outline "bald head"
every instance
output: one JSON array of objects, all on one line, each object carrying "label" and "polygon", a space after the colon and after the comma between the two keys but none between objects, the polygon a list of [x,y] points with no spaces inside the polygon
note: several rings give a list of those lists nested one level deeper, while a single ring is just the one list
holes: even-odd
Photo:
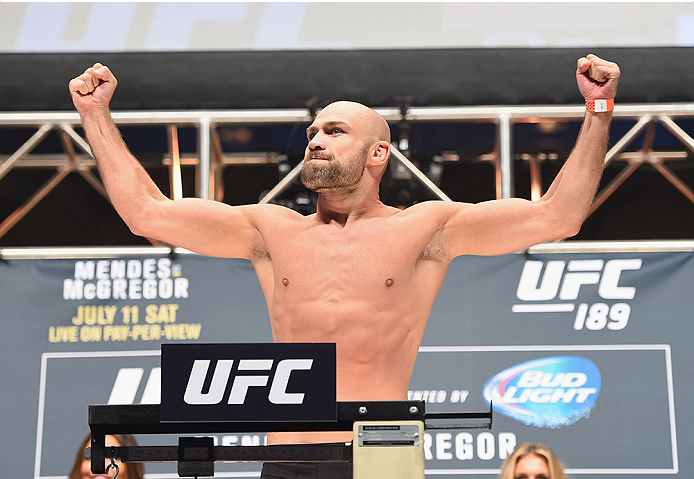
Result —
[{"label": "bald head", "polygon": [[371,143],[379,141],[385,141],[390,143],[390,129],[388,124],[382,116],[370,108],[360,103],[349,101],[339,101],[327,105],[317,116],[317,118],[334,115],[337,116],[342,116],[364,133],[366,139]]}]

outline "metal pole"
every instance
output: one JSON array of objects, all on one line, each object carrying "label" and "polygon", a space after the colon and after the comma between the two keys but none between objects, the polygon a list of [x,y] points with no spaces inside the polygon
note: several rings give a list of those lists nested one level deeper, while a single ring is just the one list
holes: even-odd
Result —
[{"label": "metal pole", "polygon": [[3,220],[0,224],[0,238],[2,237],[18,222],[35,206],[63,180],[72,170],[71,168],[62,168],[52,177],[38,190],[20,207]]},{"label": "metal pole", "polygon": [[606,155],[603,165],[604,168],[611,163],[618,154],[622,152],[651,121],[653,117],[645,116],[640,118],[636,124],[614,145]]},{"label": "metal pole", "polygon": [[93,157],[93,154],[90,146],[81,136],[77,134],[71,126],[64,124],[57,126],[63,131],[67,133],[76,145],[86,153]]},{"label": "metal pole", "polygon": [[170,195],[172,200],[180,200],[182,197],[182,182],[179,145],[178,140],[177,125],[169,125],[167,129],[169,153],[171,160],[169,167],[170,179]]},{"label": "metal pole", "polygon": [[510,198],[514,196],[513,185],[512,150],[512,118],[510,113],[503,113],[498,116],[498,152],[500,165],[501,181],[501,198]]},{"label": "metal pole", "polygon": [[299,164],[286,175],[276,186],[259,201],[259,204],[264,204],[270,202],[286,190],[300,173],[303,165],[303,159]]},{"label": "metal pole", "polygon": [[542,196],[542,181],[540,160],[537,155],[531,155],[529,162],[530,166],[531,195],[531,200],[536,201],[540,200]]},{"label": "metal pole", "polygon": [[676,175],[664,164],[657,162],[652,162],[651,165],[664,177],[674,186],[685,196],[694,204],[694,191]]},{"label": "metal pole", "polygon": [[5,176],[14,165],[18,161],[28,154],[52,129],[54,125],[42,125],[34,135],[28,140],[12,155],[3,163],[0,166],[0,180]]},{"label": "metal pole", "polygon": [[440,199],[446,201],[451,201],[451,199],[439,188],[407,158],[395,147],[391,145],[391,154],[399,161],[419,180],[433,193]]},{"label": "metal pole", "polygon": [[666,116],[660,116],[659,121],[675,136],[683,143],[694,153],[694,139],[689,135],[670,118]]},{"label": "metal pole", "polygon": [[625,168],[621,170],[619,174],[595,197],[586,218],[590,216],[593,212],[599,208],[610,195],[626,181],[636,169],[638,169],[642,162],[635,161],[629,163]]},{"label": "metal pole", "polygon": [[199,133],[199,175],[198,198],[210,199],[210,180],[211,158],[212,145],[211,140],[211,128],[212,122],[210,118],[200,118],[198,123]]}]

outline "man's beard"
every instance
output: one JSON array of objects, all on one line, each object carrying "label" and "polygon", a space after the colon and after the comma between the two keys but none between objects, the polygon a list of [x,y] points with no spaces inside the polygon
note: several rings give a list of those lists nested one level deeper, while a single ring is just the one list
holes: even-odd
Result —
[{"label": "man's beard", "polygon": [[310,190],[319,192],[323,190],[334,190],[338,189],[351,190],[355,189],[361,178],[365,169],[366,157],[368,151],[368,147],[366,144],[363,150],[343,164],[334,159],[333,155],[320,155],[325,160],[314,161],[310,161],[311,155],[316,153],[309,151],[306,155],[302,169],[300,179],[303,185]]}]

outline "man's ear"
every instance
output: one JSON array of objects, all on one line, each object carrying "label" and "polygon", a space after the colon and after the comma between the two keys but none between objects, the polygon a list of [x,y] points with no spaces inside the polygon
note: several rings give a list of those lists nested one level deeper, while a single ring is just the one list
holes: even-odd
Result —
[{"label": "man's ear", "polygon": [[379,141],[374,145],[370,159],[374,166],[380,166],[386,164],[390,155],[390,144],[386,141]]}]

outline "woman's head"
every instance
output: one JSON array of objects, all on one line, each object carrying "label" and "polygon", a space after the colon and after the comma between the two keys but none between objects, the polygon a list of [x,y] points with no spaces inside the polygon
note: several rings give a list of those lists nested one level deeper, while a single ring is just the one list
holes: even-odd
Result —
[{"label": "woman's head", "polygon": [[564,469],[562,464],[552,450],[548,447],[542,444],[522,443],[515,448],[513,452],[505,461],[502,466],[499,479],[565,479]]},{"label": "woman's head", "polygon": [[[91,469],[91,461],[85,458],[84,453],[85,448],[89,446],[92,438],[88,435],[82,442],[78,449],[74,463],[69,475],[68,479],[89,479],[96,478],[113,477],[114,472],[109,470],[107,476],[92,474]],[[144,475],[144,468],[142,463],[130,463],[124,464],[120,461],[116,460],[119,470],[118,479],[143,479]],[[105,446],[137,446],[136,440],[130,435],[110,435],[105,438]]]}]

